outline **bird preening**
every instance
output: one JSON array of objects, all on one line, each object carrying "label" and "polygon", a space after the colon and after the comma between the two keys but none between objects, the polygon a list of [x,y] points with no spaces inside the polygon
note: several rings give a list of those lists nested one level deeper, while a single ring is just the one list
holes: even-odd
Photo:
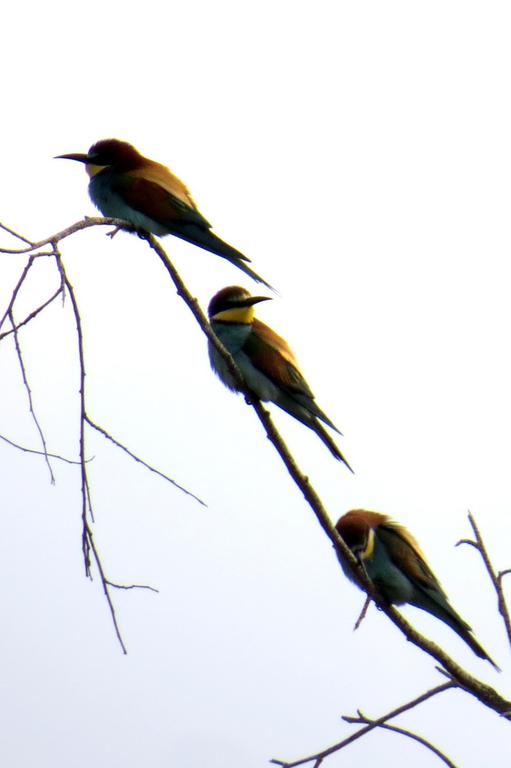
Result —
[{"label": "bird preening", "polygon": [[[336,529],[363,569],[380,597],[390,605],[410,604],[431,614],[452,628],[464,641],[478,657],[488,661],[498,670],[497,666],[473,635],[470,627],[452,607],[438,580],[431,570],[417,542],[407,529],[384,514],[357,508],[348,512],[337,521]],[[351,570],[339,554],[339,559],[345,573],[352,582],[357,583]]]},{"label": "bird preening", "polygon": [[[210,301],[208,312],[212,329],[233,358],[247,387],[254,396],[265,402],[270,401],[317,433],[333,455],[352,471],[350,466],[322,423],[341,434],[332,422],[317,405],[312,392],[301,372],[294,355],[286,341],[265,324],[255,318],[254,305],[271,298],[263,296],[251,296],[247,290],[238,286],[229,286],[219,291]],[[212,368],[229,389],[237,391],[238,387],[224,359],[210,342],[209,353]]]},{"label": "bird preening", "polygon": [[214,234],[211,230],[211,224],[201,215],[186,185],[164,165],[143,156],[129,143],[115,139],[104,139],[92,145],[87,153],[75,153],[59,155],[57,159],[68,159],[83,163],[90,178],[89,193],[93,202],[104,216],[125,220],[141,231],[160,236],[171,234],[203,249],[225,258],[256,281],[264,284],[273,290],[272,286],[248,266],[250,259]]}]

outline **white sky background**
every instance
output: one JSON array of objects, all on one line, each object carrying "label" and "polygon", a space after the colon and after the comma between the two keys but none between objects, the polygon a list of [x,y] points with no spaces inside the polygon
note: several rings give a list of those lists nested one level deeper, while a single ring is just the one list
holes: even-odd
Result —
[{"label": "white sky background", "polygon": [[[256,270],[281,290],[281,298],[259,307],[257,313],[290,341],[320,404],[344,432],[339,444],[357,472],[352,478],[313,434],[278,411],[274,420],[335,519],[348,508],[364,506],[391,514],[415,532],[454,604],[504,670],[500,676],[472,654],[450,629],[411,608],[404,614],[475,674],[510,696],[510,657],[489,584],[475,551],[453,545],[468,533],[467,509],[475,513],[498,568],[511,567],[510,327],[511,11],[505,2],[336,2],[217,3],[146,3],[136,7],[91,2],[81,9],[55,3],[11,7],[2,31],[3,103],[0,220],[31,238],[44,237],[93,212],[83,167],[51,158],[110,136],[126,139],[182,176],[217,233],[251,257]],[[271,758],[293,759],[328,746],[354,731],[339,718],[358,709],[376,717],[442,681],[433,663],[372,608],[358,633],[351,631],[363,598],[343,577],[329,544],[243,399],[227,392],[209,370],[205,340],[147,245],[121,233],[112,242],[97,228],[75,236],[63,245],[64,260],[80,303],[84,327],[89,414],[137,453],[207,500],[206,510],[130,461],[93,433],[88,436],[96,538],[109,577],[122,583],[149,583],[161,591],[114,594],[128,656],[120,654],[99,584],[82,576],[79,470],[54,462],[57,484],[52,488],[44,462],[0,444],[1,484],[2,671],[0,762],[4,766],[260,768]],[[36,405],[51,451],[77,456],[79,400],[74,325],[69,306],[55,305],[20,334]],[[399,723],[431,738],[464,768],[509,766],[509,725],[463,694],[450,692],[403,717]],[[230,283],[261,291],[229,263],[172,238],[162,242],[202,307],[216,290]],[[325,762],[325,767],[366,765],[430,767],[440,762],[418,745],[389,733],[376,733]],[[39,446],[10,341],[0,344],[0,433],[32,447]],[[58,282],[53,263],[39,263],[19,305],[18,318],[44,298]],[[0,306],[4,307],[25,260],[3,255]]]}]

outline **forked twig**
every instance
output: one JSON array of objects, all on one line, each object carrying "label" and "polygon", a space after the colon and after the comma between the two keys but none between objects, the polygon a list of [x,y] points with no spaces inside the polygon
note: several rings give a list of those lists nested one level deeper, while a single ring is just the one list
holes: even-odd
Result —
[{"label": "forked twig", "polygon": [[471,546],[479,552],[496,593],[498,610],[504,623],[508,640],[511,646],[511,621],[506,599],[504,593],[502,582],[504,576],[511,573],[511,569],[507,569],[496,573],[491,561],[485,544],[473,515],[469,511],[468,518],[476,540],[466,539],[462,539],[456,543],[456,547],[465,544]]},{"label": "forked twig", "polygon": [[34,262],[35,257],[31,254],[14,288],[8,305],[0,321],[0,329],[1,329],[5,321],[11,314],[16,300],[20,290]]},{"label": "forked twig", "polygon": [[[388,721],[417,706],[432,697],[451,689],[458,687],[455,682],[450,681],[428,691],[403,705],[380,717],[371,721],[365,726],[341,741],[313,755],[294,761],[285,761],[274,759],[269,762],[284,768],[294,768],[315,761],[314,766],[319,765],[328,756],[339,751],[371,731],[381,726]],[[350,718],[344,717],[342,718],[350,723]]]},{"label": "forked twig", "polygon": [[61,285],[50,298],[34,310],[14,327],[7,331],[0,333],[0,340],[14,333],[27,324],[36,317],[54,301],[57,297],[63,293],[63,287]]},{"label": "forked twig", "polygon": [[[429,741],[417,734],[407,729],[386,723],[379,723],[378,728],[397,733],[416,741],[431,751],[450,768],[458,768],[445,754]],[[353,724],[371,724],[375,721],[365,716],[359,709],[357,717],[342,716],[344,721]]]}]

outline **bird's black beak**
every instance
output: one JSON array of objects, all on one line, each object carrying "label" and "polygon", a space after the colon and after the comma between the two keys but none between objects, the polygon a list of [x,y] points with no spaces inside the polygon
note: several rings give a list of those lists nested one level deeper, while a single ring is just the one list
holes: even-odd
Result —
[{"label": "bird's black beak", "polygon": [[59,156],[54,157],[54,159],[67,159],[77,161],[86,164],[91,162],[91,159],[88,154],[78,153],[72,153],[68,154],[64,154]]},{"label": "bird's black beak", "polygon": [[237,302],[237,306],[248,306],[246,307],[252,306],[263,301],[272,300],[272,297],[258,296],[250,296],[243,300]]}]

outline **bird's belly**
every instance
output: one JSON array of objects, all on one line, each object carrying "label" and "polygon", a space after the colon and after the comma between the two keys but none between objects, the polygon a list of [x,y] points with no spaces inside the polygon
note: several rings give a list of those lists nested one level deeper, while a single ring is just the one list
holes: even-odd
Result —
[{"label": "bird's belly", "polygon": [[[277,389],[273,383],[253,366],[248,357],[243,351],[236,351],[221,339],[224,344],[231,354],[236,364],[247,387],[262,401],[269,401],[276,400],[278,395]],[[235,380],[222,356],[221,356],[210,343],[209,348],[210,363],[213,369],[217,374],[226,387],[232,390],[237,390],[238,388]]]},{"label": "bird's belly", "polygon": [[255,367],[245,353],[241,352],[236,357],[236,362],[242,374],[244,380],[251,391],[262,401],[276,401],[279,396],[279,390],[269,378]]},{"label": "bird's belly", "polygon": [[401,605],[410,601],[414,592],[413,586],[408,578],[398,569],[393,566],[387,567],[383,573],[379,570],[375,570],[368,566],[367,572],[379,593],[390,603],[397,605]]},{"label": "bird's belly", "polygon": [[99,174],[98,176],[93,177],[89,185],[89,193],[92,201],[105,217],[109,217],[122,219],[130,223],[137,228],[150,232],[156,235],[161,236],[169,233],[168,228],[164,227],[146,215],[128,205],[122,198],[120,194],[112,189],[108,179],[102,179]]}]

